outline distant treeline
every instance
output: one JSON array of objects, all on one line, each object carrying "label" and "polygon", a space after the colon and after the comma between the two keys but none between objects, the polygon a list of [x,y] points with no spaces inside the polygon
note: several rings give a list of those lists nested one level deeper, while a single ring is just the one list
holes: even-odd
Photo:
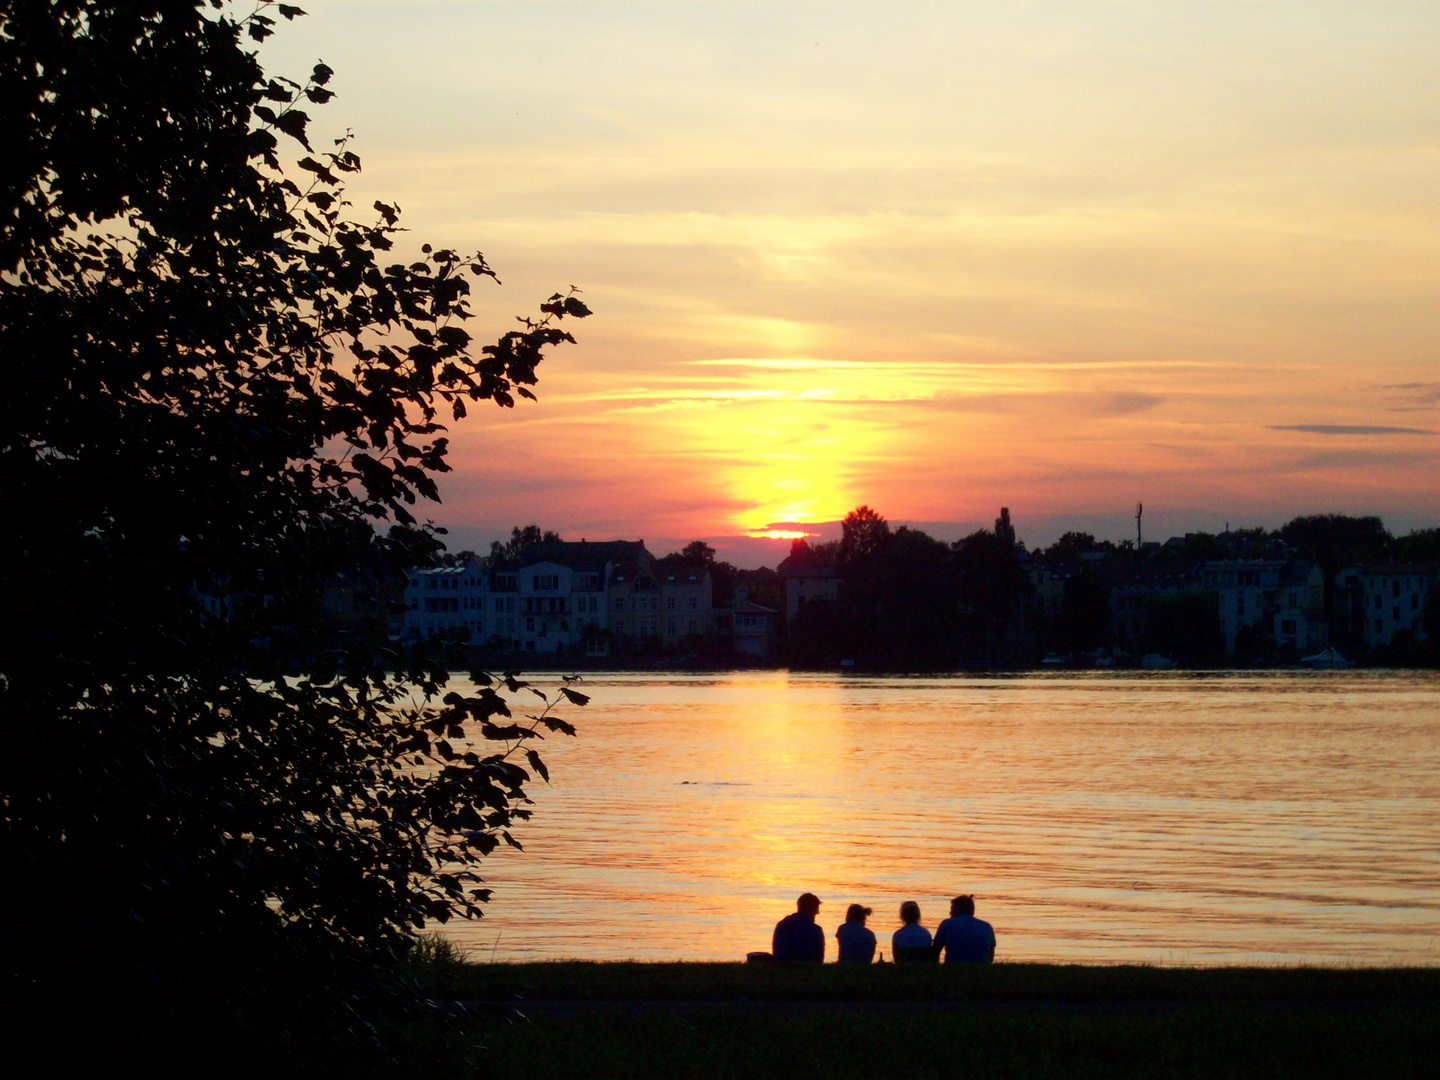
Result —
[{"label": "distant treeline", "polygon": [[[893,670],[1018,667],[1032,665],[1045,656],[1116,648],[1111,607],[1112,585],[1135,575],[1173,569],[1177,578],[1202,565],[1225,560],[1309,559],[1319,566],[1326,584],[1326,612],[1333,611],[1333,584],[1338,570],[1356,564],[1440,564],[1440,528],[1393,536],[1379,518],[1332,514],[1298,517],[1278,529],[1250,528],[1218,534],[1192,533],[1161,543],[1107,542],[1082,532],[1068,532],[1048,548],[1026,549],[1004,509],[992,529],[981,529],[949,545],[904,525],[894,530],[875,510],[862,506],[845,517],[840,541],[810,546],[798,540],[791,554],[834,567],[840,579],[836,600],[807,604],[786,629],[785,655],[796,666],[832,667],[848,660],[862,666]],[[1136,651],[1154,651],[1194,665],[1223,662],[1215,595],[1196,587],[1174,589],[1146,600],[1145,634]],[[1433,664],[1440,635],[1440,606],[1433,589],[1422,621],[1428,641],[1411,644],[1406,654],[1377,659]],[[1040,610],[1035,603],[1035,584],[1044,570],[1066,573],[1059,611]],[[1260,660],[1263,649],[1252,644],[1242,660]]]}]

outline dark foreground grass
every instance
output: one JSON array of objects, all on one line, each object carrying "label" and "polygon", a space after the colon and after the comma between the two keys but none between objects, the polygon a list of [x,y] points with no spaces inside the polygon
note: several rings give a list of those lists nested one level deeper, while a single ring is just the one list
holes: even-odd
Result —
[{"label": "dark foreground grass", "polygon": [[991,1003],[1004,1002],[1125,1003],[1266,1001],[1367,1001],[1426,1000],[1440,1002],[1440,968],[1357,968],[1277,967],[1180,968],[1030,964],[960,965],[752,965],[733,963],[550,962],[523,964],[444,964],[436,968],[448,996],[458,998],[584,1001],[961,1002]]},{"label": "dark foreground grass", "polygon": [[1082,1077],[1430,1077],[1440,1068],[1440,969],[1229,968],[1223,969],[1001,965],[986,968],[774,967],[733,964],[585,964],[460,965],[445,962],[429,969],[435,986],[455,1000],[513,1005],[517,1012],[506,1022],[495,1009],[474,1010],[465,1025],[475,1048],[475,1075],[497,1077]]},{"label": "dark foreground grass", "polygon": [[867,1077],[1226,1077],[1287,1078],[1432,1077],[1440,1060],[1435,1013],[1384,1007],[1369,1012],[1263,1011],[1232,1005],[1203,1005],[1166,1015],[1007,1013],[947,1011],[887,1016],[830,1011],[780,1017],[715,1011],[690,1015],[580,1015],[566,1020],[542,1019],[495,1029],[485,1040],[484,1073],[498,1077],[862,1078]]}]

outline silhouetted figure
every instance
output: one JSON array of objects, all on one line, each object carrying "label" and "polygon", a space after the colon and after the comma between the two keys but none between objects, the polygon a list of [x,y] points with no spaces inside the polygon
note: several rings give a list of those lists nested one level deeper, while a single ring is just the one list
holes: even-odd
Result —
[{"label": "silhouetted figure", "polygon": [[814,894],[806,892],[797,899],[797,911],[780,920],[775,927],[772,942],[772,953],[776,961],[824,962],[825,940],[823,931],[815,922],[822,902]]},{"label": "silhouetted figure", "polygon": [[941,922],[934,936],[932,950],[936,958],[944,950],[946,963],[989,963],[993,961],[996,941],[992,925],[974,916],[975,906],[973,896],[961,895],[951,901],[951,917]]},{"label": "silhouetted figure", "polygon": [[876,935],[866,927],[866,919],[872,913],[872,909],[858,904],[850,904],[847,910],[845,922],[837,928],[838,958],[840,962],[869,963],[873,962],[876,949]]},{"label": "silhouetted figure", "polygon": [[892,935],[892,953],[895,963],[934,963],[936,955],[932,948],[932,937],[929,930],[920,925],[921,913],[917,902],[907,901],[900,906],[900,916],[903,925]]}]

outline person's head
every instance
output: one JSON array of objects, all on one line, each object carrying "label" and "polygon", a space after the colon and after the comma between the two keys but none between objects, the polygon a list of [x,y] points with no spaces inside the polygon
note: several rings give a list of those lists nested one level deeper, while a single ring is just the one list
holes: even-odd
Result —
[{"label": "person's head", "polygon": [[847,909],[845,922],[850,923],[857,923],[864,926],[867,917],[872,913],[872,909],[861,905],[852,903]]},{"label": "person's head", "polygon": [[919,923],[921,917],[921,913],[918,904],[914,901],[905,901],[900,908],[900,917],[903,923],[907,925],[911,925]]},{"label": "person's head", "polygon": [[973,895],[962,895],[956,897],[951,901],[950,910],[952,916],[963,915],[973,916],[975,912],[975,904]]},{"label": "person's head", "polygon": [[798,912],[813,916],[818,914],[821,904],[821,902],[815,894],[807,892],[799,896],[796,907]]}]

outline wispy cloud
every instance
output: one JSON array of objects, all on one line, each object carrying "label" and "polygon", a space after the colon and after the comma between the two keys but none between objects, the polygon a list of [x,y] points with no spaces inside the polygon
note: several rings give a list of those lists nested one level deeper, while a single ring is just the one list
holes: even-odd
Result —
[{"label": "wispy cloud", "polygon": [[1410,412],[1428,410],[1440,404],[1440,382],[1407,382],[1381,386],[1379,389],[1385,392],[1392,411],[1401,412]]},{"label": "wispy cloud", "polygon": [[1435,433],[1431,430],[1407,427],[1375,425],[1315,424],[1299,424],[1295,425],[1269,425],[1268,430],[1301,432],[1326,435],[1355,435],[1362,436],[1404,434],[1426,435]]},{"label": "wispy cloud", "polygon": [[1291,463],[1286,471],[1302,472],[1306,471],[1342,468],[1400,468],[1411,467],[1435,460],[1435,455],[1421,452],[1399,452],[1359,449],[1337,449],[1317,452]]}]

